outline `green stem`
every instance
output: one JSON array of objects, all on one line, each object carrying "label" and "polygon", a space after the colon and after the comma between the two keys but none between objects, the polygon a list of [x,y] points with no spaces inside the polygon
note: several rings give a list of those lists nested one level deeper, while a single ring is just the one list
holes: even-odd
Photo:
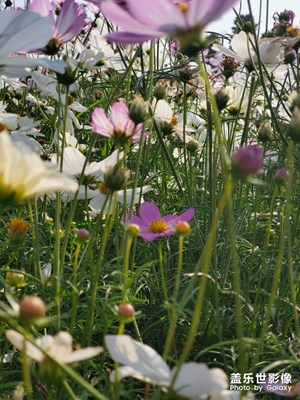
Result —
[{"label": "green stem", "polygon": [[[297,306],[297,299],[295,287],[292,251],[292,239],[290,218],[288,214],[287,219],[287,260],[289,279],[291,300],[293,309],[295,324],[295,329],[297,338],[300,339],[299,320],[299,316]],[[288,156],[288,167],[290,175],[288,180],[287,185],[286,201],[289,201],[291,196],[293,182],[294,178],[295,168],[294,162],[295,146],[293,142],[290,145]],[[289,208],[287,211],[290,213]]]},{"label": "green stem", "polygon": [[226,192],[227,198],[227,217],[228,229],[230,244],[230,251],[232,264],[233,280],[233,287],[235,294],[235,312],[236,328],[237,336],[239,343],[238,371],[243,374],[245,370],[245,350],[243,342],[244,333],[243,332],[243,321],[244,319],[242,311],[242,300],[240,281],[240,270],[238,257],[236,245],[236,235],[235,231],[234,222],[232,200],[232,190]]},{"label": "green stem", "polygon": [[180,283],[180,278],[182,269],[183,261],[183,248],[184,236],[179,234],[179,241],[178,248],[179,246],[178,255],[178,263],[175,280],[174,290],[173,297],[174,306],[171,312],[171,319],[169,328],[164,348],[163,357],[166,360],[170,352],[173,340],[174,340],[177,322],[178,318],[177,301]]},{"label": "green stem", "polygon": [[[271,291],[267,308],[263,321],[261,333],[256,354],[253,363],[255,365],[258,363],[260,355],[263,349],[264,345],[265,338],[268,328],[273,306],[277,296],[280,279],[281,271],[285,250],[286,242],[290,228],[290,203],[292,187],[292,179],[289,179],[287,185],[286,190],[286,194],[284,212],[282,225],[282,229],[280,230],[280,234],[279,249],[277,259],[273,276],[272,285]],[[293,141],[290,141],[288,152],[288,160],[294,160],[294,155],[295,145]]]},{"label": "green stem", "polygon": [[133,240],[133,236],[130,234],[128,234],[127,237],[125,249],[124,259],[123,268],[123,286],[122,303],[124,303],[126,302],[128,287],[130,285],[128,285],[129,261],[130,253]]},{"label": "green stem", "polygon": [[[61,224],[61,194],[57,192],[56,196],[55,217],[55,237],[54,260],[54,274],[56,278],[55,283],[55,299],[57,314],[57,330],[59,331],[61,327],[61,311],[60,309],[61,295],[62,266],[64,263],[64,259],[61,259],[61,248],[60,250],[61,242],[60,234]],[[63,116],[62,143],[61,150],[59,145],[60,141],[60,122],[61,100],[61,90],[59,90],[59,100],[58,123],[57,152],[57,160],[61,173],[63,170],[63,153],[64,149],[66,128],[68,107],[68,86],[67,86],[65,103],[64,107]]]},{"label": "green stem", "polygon": [[[258,315],[259,313],[260,301],[261,287],[263,280],[264,274],[266,270],[267,258],[267,250],[270,244],[269,244],[271,232],[273,217],[278,189],[277,184],[273,191],[271,201],[269,218],[267,226],[266,235],[263,246],[262,251],[263,257],[261,267],[259,271],[258,281],[257,283],[256,294],[253,309],[254,307],[254,315]],[[257,318],[253,318],[252,323],[252,329],[255,329],[257,322]]]},{"label": "green stem", "polygon": [[34,199],[33,204],[33,208],[32,210],[32,205],[29,201],[29,209],[31,222],[34,228],[33,229],[32,237],[33,241],[33,250],[34,254],[33,261],[34,271],[34,275],[37,279],[41,280],[40,262],[39,245],[39,238],[38,225],[39,223],[37,205],[37,199]]},{"label": "green stem", "polygon": [[27,397],[25,397],[29,400],[33,400],[32,393],[32,386],[30,372],[29,358],[27,357],[26,350],[27,336],[27,332],[25,332],[23,345],[22,354],[22,367],[24,384],[26,392]]},{"label": "green stem", "polygon": [[183,263],[183,251],[184,235],[179,234],[178,239],[178,262],[176,274],[174,289],[174,295],[173,293],[174,300],[176,303],[178,294],[180,283],[180,279]]},{"label": "green stem", "polygon": [[163,257],[162,244],[161,240],[158,240],[158,248],[159,260],[159,264],[161,279],[162,289],[164,300],[164,302],[167,302],[168,300],[167,288],[166,281],[165,273],[164,268]]},{"label": "green stem", "polygon": [[[108,211],[106,215],[105,223],[105,227],[102,238],[98,260],[96,264],[92,268],[91,290],[89,312],[84,335],[84,342],[88,345],[91,341],[94,324],[94,317],[96,301],[98,285],[99,278],[100,274],[103,264],[106,247],[108,242],[109,236],[111,232],[116,213],[117,207],[116,193],[113,193],[108,196],[110,197],[108,207]],[[114,203],[112,216],[109,212],[111,209],[112,200]]]},{"label": "green stem", "polygon": [[70,399],[74,400],[78,400],[77,396],[76,396],[66,379],[65,378],[62,382],[63,385],[70,398]]},{"label": "green stem", "polygon": [[80,253],[81,243],[78,243],[75,251],[74,262],[73,283],[73,289],[72,304],[71,317],[69,329],[72,334],[75,325],[76,315],[77,315],[78,299],[77,279],[78,263],[79,255]]},{"label": "green stem", "polygon": [[60,243],[61,241],[60,237],[61,205],[61,197],[60,193],[56,193],[55,216],[55,221],[54,225],[55,233],[54,256],[54,265],[55,287],[55,300],[57,316],[57,330],[60,331],[61,323],[60,303],[61,281],[61,277],[62,271],[61,271],[60,248]]},{"label": "green stem", "polygon": [[[179,366],[183,365],[189,354],[191,349],[199,326],[202,309],[207,283],[207,276],[210,264],[212,252],[215,245],[215,241],[219,220],[225,207],[228,196],[228,192],[232,191],[232,187],[229,181],[227,187],[220,199],[219,204],[212,222],[210,231],[204,248],[195,268],[195,272],[196,276],[201,267],[201,278],[194,309],[193,318],[184,349],[179,360]],[[180,309],[182,309],[190,295],[192,289],[193,283],[191,282],[186,289],[180,303]]]}]

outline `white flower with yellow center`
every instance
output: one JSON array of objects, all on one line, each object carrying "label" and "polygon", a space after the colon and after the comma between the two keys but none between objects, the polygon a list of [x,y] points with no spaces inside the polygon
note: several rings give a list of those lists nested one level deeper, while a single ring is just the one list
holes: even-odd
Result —
[{"label": "white flower with yellow center", "polygon": [[78,190],[78,184],[68,176],[58,172],[56,168],[49,163],[44,161],[34,152],[24,145],[20,144],[14,144],[11,140],[8,134],[4,132],[0,134],[0,205],[19,205],[26,201],[47,193],[52,192],[74,191]]}]

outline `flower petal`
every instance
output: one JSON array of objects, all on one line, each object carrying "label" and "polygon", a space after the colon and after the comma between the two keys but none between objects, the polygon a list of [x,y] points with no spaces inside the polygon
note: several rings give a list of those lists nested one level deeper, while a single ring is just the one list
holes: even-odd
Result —
[{"label": "flower petal", "polygon": [[114,132],[114,128],[112,123],[108,120],[104,111],[102,108],[95,108],[92,114],[92,128],[94,133],[107,137],[112,137]]},{"label": "flower petal", "polygon": [[[190,362],[182,365],[178,374],[173,388],[177,394],[184,397],[196,399],[205,398],[211,394],[218,393],[227,388],[228,383],[226,374],[221,370],[217,368],[213,369],[209,369],[206,365],[201,363]],[[177,366],[172,371],[172,377],[176,372]]]},{"label": "flower petal", "polygon": [[[6,337],[9,341],[15,347],[19,350],[22,351],[24,346],[24,336],[14,330],[7,330],[5,333]],[[43,360],[44,356],[42,352],[35,346],[31,343],[27,341],[26,344],[26,355],[32,359],[37,361],[39,362]]]},{"label": "flower petal", "polygon": [[170,370],[167,364],[157,352],[149,346],[145,345],[134,340],[129,335],[107,335],[105,339],[106,346],[112,358],[118,362],[132,368],[132,376],[137,377],[137,378],[146,382],[150,382],[162,386],[168,386],[170,383]]},{"label": "flower petal", "polygon": [[103,348],[99,346],[97,347],[89,347],[74,351],[72,353],[68,354],[63,358],[63,362],[68,364],[92,358],[103,352]]},{"label": "flower petal", "polygon": [[161,219],[161,215],[159,209],[154,203],[149,202],[145,202],[140,206],[139,211],[140,217],[147,223],[151,224],[153,221]]}]

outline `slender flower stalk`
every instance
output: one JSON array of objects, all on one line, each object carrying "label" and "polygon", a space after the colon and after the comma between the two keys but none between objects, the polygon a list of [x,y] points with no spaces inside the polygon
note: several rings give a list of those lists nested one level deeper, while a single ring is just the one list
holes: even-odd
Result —
[{"label": "slender flower stalk", "polygon": [[[261,355],[261,353],[264,347],[264,343],[273,307],[278,291],[279,284],[284,255],[288,243],[287,241],[290,234],[289,232],[291,228],[290,225],[290,204],[292,192],[292,179],[289,179],[285,195],[285,199],[284,212],[283,217],[281,222],[282,228],[280,231],[280,236],[278,248],[278,253],[273,276],[272,283],[271,292],[269,298],[265,315],[263,320],[261,332],[258,345],[258,348],[253,362],[257,363]],[[290,141],[288,152],[288,158],[289,166],[293,171],[294,165],[294,161],[295,143],[292,141]],[[296,327],[297,335],[299,332],[298,319],[296,319],[297,329]],[[294,294],[292,293],[293,300],[294,302]],[[293,306],[294,310],[295,311],[294,304]]]},{"label": "slender flower stalk", "polygon": [[104,260],[105,253],[108,242],[113,226],[117,209],[116,193],[112,192],[108,198],[109,208],[111,208],[111,204],[113,204],[113,211],[112,215],[106,214],[104,231],[100,247],[100,250],[97,262],[92,268],[91,294],[90,297],[90,305],[89,310],[84,337],[85,344],[90,344],[92,337],[94,323],[95,313],[96,297],[97,295],[98,283]]}]

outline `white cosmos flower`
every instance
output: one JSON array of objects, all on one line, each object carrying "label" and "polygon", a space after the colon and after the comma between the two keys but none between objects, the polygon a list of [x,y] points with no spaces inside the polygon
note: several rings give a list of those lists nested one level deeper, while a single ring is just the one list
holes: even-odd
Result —
[{"label": "white cosmos flower", "polygon": [[[83,170],[84,165],[86,161],[86,157],[77,149],[73,147],[65,147],[63,153],[63,171],[71,175],[78,177],[80,176]],[[84,176],[88,179],[95,178],[99,180],[103,177],[103,175],[107,168],[116,165],[117,161],[123,158],[123,152],[120,152],[116,149],[112,154],[103,160],[99,162],[92,162],[87,164],[84,171]],[[56,153],[51,158],[51,162],[56,163]]]},{"label": "white cosmos flower", "polygon": [[28,51],[45,46],[52,35],[52,25],[49,18],[39,16],[39,14],[27,11],[15,11],[5,10],[0,12],[0,74],[9,77],[21,77],[31,74],[26,68],[42,66],[51,68],[57,72],[63,73],[65,68],[64,62],[60,61],[52,61],[45,58],[29,58],[22,56],[10,56],[11,53],[15,53],[21,51]]},{"label": "white cosmos flower", "polygon": [[234,113],[234,112],[245,113],[248,105],[249,95],[249,89],[237,84],[236,85],[232,84],[231,85],[225,86],[223,90],[225,94],[229,97],[229,99],[227,103],[226,109],[231,112]]},{"label": "white cosmos flower", "polygon": [[[38,87],[42,92],[45,96],[53,98],[55,101],[59,102],[59,97],[62,105],[68,104],[67,117],[66,125],[66,129],[69,133],[74,135],[74,131],[73,124],[79,129],[91,129],[90,127],[81,125],[73,112],[83,112],[88,111],[86,107],[75,101],[70,101],[71,97],[66,97],[64,93],[59,94],[58,90],[58,81],[53,77],[44,75],[38,72],[32,72],[32,78]],[[55,113],[54,107],[46,106],[47,102],[44,105],[48,113],[52,115]],[[50,146],[51,147],[56,142],[57,136],[57,132]]]},{"label": "white cosmos flower", "polygon": [[11,113],[3,112],[7,106],[0,103],[0,132],[6,130],[10,133],[12,141],[15,143],[22,143],[30,147],[31,149],[39,154],[41,153],[42,148],[41,144],[31,137],[27,135],[30,135],[44,137],[35,127],[41,123],[38,120],[35,124],[29,117],[21,117],[15,113]]},{"label": "white cosmos flower", "polygon": [[90,49],[94,51],[97,54],[103,55],[102,60],[109,67],[113,68],[117,71],[123,71],[126,67],[122,59],[119,54],[114,52],[112,48],[107,42],[103,36],[98,29],[93,29],[89,37],[89,43]]},{"label": "white cosmos flower", "polygon": [[[105,339],[106,346],[112,358],[117,362],[124,365],[114,370],[110,376],[111,382],[115,382],[125,377],[131,376],[137,379],[160,386],[165,389],[174,391],[179,396],[189,399],[198,400],[214,394],[222,392],[228,385],[226,374],[219,368],[209,369],[205,364],[192,362],[184,363],[178,372],[176,366],[171,370],[164,360],[155,350],[148,346],[134,340],[129,335],[107,335]],[[174,384],[173,382],[176,372],[177,374]]]},{"label": "white cosmos flower", "polygon": [[[95,179],[99,181],[103,180],[103,176],[107,169],[117,164],[118,160],[122,159],[125,154],[121,151],[115,150],[112,154],[103,160],[99,162],[95,162],[87,163],[84,171],[85,183],[87,183]],[[63,171],[75,177],[79,178],[82,173],[84,165],[86,161],[86,157],[77,149],[73,147],[65,147],[63,154]],[[77,195],[77,199],[90,199],[96,197],[100,192],[88,188],[84,185],[81,185]],[[62,196],[63,201],[69,201],[74,198],[74,194],[66,191]],[[51,158],[51,162],[57,165],[57,155],[53,154]],[[96,206],[95,213],[97,210]]]},{"label": "white cosmos flower", "polygon": [[5,205],[17,205],[36,197],[51,192],[74,191],[78,190],[78,184],[68,176],[58,172],[56,168],[49,163],[44,161],[34,152],[26,146],[21,144],[14,144],[7,133],[0,133],[0,204]]},{"label": "white cosmos flower", "polygon": [[[96,356],[103,351],[102,347],[89,347],[73,351],[72,344],[72,336],[67,332],[62,331],[54,336],[46,335],[36,340],[37,345],[41,347],[52,357],[58,362],[62,364],[69,364],[88,359]],[[24,347],[24,339],[23,335],[14,330],[7,330],[5,334],[10,343],[19,350],[22,351]],[[30,358],[36,361],[41,362],[47,358],[42,351],[38,349],[35,345],[27,341],[25,347],[26,355]]]},{"label": "white cosmos flower", "polygon": [[[98,189],[92,193],[88,193],[91,195],[91,199],[89,203],[89,207],[91,208],[91,216],[95,216],[101,212],[101,211],[105,214],[112,213],[114,208],[114,201],[109,201],[108,196],[110,193],[103,182],[100,182]],[[122,189],[116,192],[116,201],[121,204],[131,205],[131,203],[136,204],[144,201],[142,195],[152,190],[151,186],[147,185],[142,187],[137,187],[134,189]]]},{"label": "white cosmos flower", "polygon": [[[158,103],[153,103],[153,107],[155,104],[155,108],[154,117],[158,123],[165,123],[169,124],[172,131],[177,136],[182,139],[183,137],[184,126],[183,125],[183,118],[175,115],[174,114],[170,105],[167,101],[162,99],[157,102]],[[194,133],[196,130],[192,125],[187,123],[185,127],[185,131],[186,133],[185,137],[187,142],[193,138],[187,134],[190,133]]]},{"label": "white cosmos flower", "polygon": [[[253,61],[255,64],[258,58],[256,53],[254,36],[250,34],[247,35],[244,31],[242,31],[232,37],[230,45],[231,49],[225,47],[220,45],[214,44],[212,48],[214,51],[218,51],[228,56],[246,63]],[[279,64],[283,62],[284,56],[284,49],[286,44],[291,44],[284,38],[263,38],[258,40],[258,43],[260,58],[263,64],[269,69],[275,69]],[[280,67],[286,69],[287,65],[283,65]]]}]

